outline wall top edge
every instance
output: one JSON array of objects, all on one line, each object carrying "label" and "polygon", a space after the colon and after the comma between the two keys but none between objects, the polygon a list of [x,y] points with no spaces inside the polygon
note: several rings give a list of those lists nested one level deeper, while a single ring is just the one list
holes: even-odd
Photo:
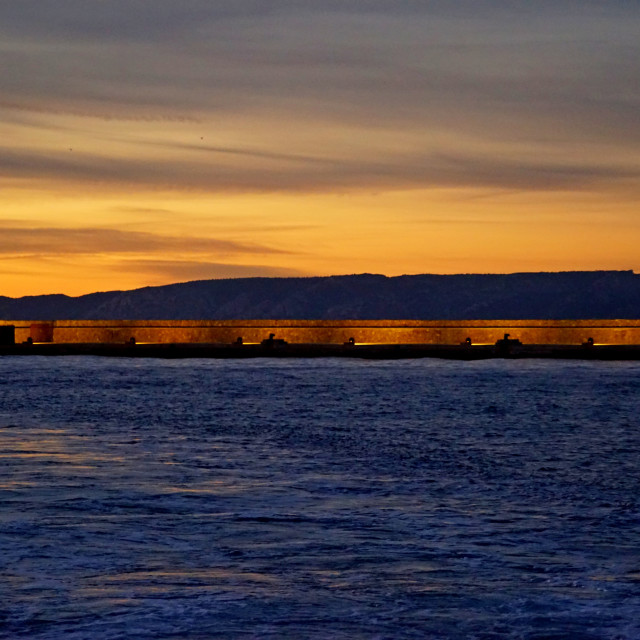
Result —
[{"label": "wall top edge", "polygon": [[480,320],[282,320],[276,319],[254,320],[150,320],[0,320],[0,325],[10,325],[27,328],[32,324],[43,324],[52,325],[56,328],[78,328],[82,327],[103,328],[129,328],[142,327],[173,328],[206,328],[210,327],[247,328],[273,327],[292,328],[370,328],[377,327],[400,328],[433,328],[437,327],[450,328],[458,327],[507,328],[539,328],[543,327],[556,328],[584,327],[595,328],[640,328],[640,319],[581,319],[543,320],[539,319],[509,320],[502,319]]}]

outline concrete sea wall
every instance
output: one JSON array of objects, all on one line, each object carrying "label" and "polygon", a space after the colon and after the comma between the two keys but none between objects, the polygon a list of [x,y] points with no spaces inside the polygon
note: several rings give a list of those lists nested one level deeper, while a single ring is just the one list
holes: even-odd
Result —
[{"label": "concrete sea wall", "polygon": [[34,342],[75,343],[124,343],[134,339],[138,343],[231,343],[241,337],[245,343],[259,343],[271,334],[290,343],[341,344],[353,338],[356,343],[387,344],[458,344],[470,338],[473,344],[493,344],[507,334],[525,344],[581,344],[591,338],[598,344],[640,345],[640,320],[622,320],[539,320],[417,321],[351,320],[347,321],[303,320],[145,321],[56,320],[51,322],[5,321],[1,324],[15,326],[15,342],[20,343],[30,339]]}]

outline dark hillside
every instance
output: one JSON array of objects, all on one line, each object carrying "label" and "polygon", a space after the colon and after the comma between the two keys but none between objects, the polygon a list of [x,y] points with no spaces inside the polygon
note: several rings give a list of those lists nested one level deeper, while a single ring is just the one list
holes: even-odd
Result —
[{"label": "dark hillside", "polygon": [[33,296],[20,298],[0,297],[0,319],[354,319],[577,319],[640,318],[640,276],[630,271],[597,271],[593,272],[528,273],[500,275],[418,275],[391,277],[369,274],[304,278],[256,278],[198,281],[132,290],[96,293],[74,298],[62,295]]}]

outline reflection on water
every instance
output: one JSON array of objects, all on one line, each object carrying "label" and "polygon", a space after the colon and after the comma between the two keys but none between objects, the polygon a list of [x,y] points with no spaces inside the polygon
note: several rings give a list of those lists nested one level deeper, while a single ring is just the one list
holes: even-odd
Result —
[{"label": "reflection on water", "polygon": [[0,637],[51,638],[251,637],[260,638],[566,638],[631,639],[640,637],[640,430],[640,365],[635,363],[479,362],[205,361],[122,361],[88,358],[0,359],[0,564]]}]

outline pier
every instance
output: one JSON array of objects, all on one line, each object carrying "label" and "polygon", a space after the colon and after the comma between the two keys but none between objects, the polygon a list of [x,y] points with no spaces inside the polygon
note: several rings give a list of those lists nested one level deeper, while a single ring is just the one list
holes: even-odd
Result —
[{"label": "pier", "polygon": [[96,355],[116,357],[152,357],[175,358],[204,357],[227,358],[282,357],[343,357],[380,359],[434,357],[465,360],[492,358],[561,358],[584,359],[640,359],[640,320],[578,320],[378,321],[355,320],[341,321],[313,320],[139,321],[2,321],[0,328],[0,355]]}]

